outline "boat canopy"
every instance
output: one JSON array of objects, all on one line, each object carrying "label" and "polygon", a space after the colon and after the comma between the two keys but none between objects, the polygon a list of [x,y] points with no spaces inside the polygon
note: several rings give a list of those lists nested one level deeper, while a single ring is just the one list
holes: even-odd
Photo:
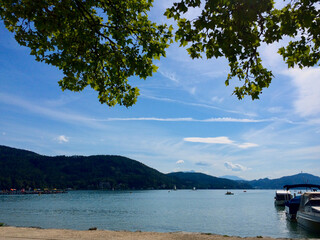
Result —
[{"label": "boat canopy", "polygon": [[284,185],[283,189],[284,188],[288,190],[292,188],[311,188],[309,189],[314,188],[320,189],[320,185],[310,184],[297,184],[293,185]]},{"label": "boat canopy", "polygon": [[290,194],[290,191],[280,190],[276,190],[276,194],[278,195],[279,194],[284,194],[282,195]]}]

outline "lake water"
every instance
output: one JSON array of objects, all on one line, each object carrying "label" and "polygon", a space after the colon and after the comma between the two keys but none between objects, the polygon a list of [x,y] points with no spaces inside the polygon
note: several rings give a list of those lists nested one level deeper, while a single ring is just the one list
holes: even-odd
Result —
[{"label": "lake water", "polygon": [[296,224],[286,220],[284,208],[278,208],[274,206],[274,190],[249,190],[245,193],[241,190],[235,190],[233,195],[225,195],[226,190],[180,190],[176,191],[160,190],[147,191],[72,191],[66,194],[46,195],[0,195],[0,221],[8,225],[33,227],[75,229],[86,230],[91,227],[97,227],[98,229],[115,230],[171,232],[180,231],[210,233],[233,236],[263,236],[293,238],[320,237],[309,233]]}]

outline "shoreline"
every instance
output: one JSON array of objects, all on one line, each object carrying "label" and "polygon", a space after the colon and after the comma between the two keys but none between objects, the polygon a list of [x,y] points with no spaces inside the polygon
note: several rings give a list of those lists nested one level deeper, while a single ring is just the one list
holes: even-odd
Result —
[{"label": "shoreline", "polygon": [[0,228],[0,240],[16,240],[20,239],[31,240],[31,239],[56,240],[68,239],[73,240],[80,239],[84,240],[95,239],[100,240],[104,239],[113,240],[237,240],[241,239],[250,240],[259,240],[264,239],[273,240],[277,239],[278,240],[288,240],[288,238],[275,238],[258,236],[256,237],[241,237],[233,236],[221,235],[206,233],[177,232],[159,233],[161,232],[147,232],[135,231],[137,232],[124,231],[96,230],[80,230],[58,229],[46,229],[30,227],[22,227],[4,226]]}]

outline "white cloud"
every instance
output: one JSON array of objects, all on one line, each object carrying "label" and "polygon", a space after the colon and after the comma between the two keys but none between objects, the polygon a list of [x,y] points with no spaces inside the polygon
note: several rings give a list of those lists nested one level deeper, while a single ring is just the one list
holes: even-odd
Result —
[{"label": "white cloud", "polygon": [[157,71],[166,78],[176,83],[179,83],[179,80],[177,78],[175,73],[171,72],[164,71],[160,70]]},{"label": "white cloud", "polygon": [[320,68],[307,68],[303,69],[291,69],[284,72],[283,73],[293,78],[293,82],[297,89],[297,94],[296,99],[294,103],[295,112],[300,115],[304,117],[309,116],[314,116],[320,113],[320,106],[319,102],[320,96]]},{"label": "white cloud", "polygon": [[211,100],[212,102],[216,102],[220,103],[225,99],[221,98],[220,98],[216,96],[212,97]]},{"label": "white cloud", "polygon": [[275,121],[279,119],[253,119],[233,118],[228,117],[218,118],[199,119],[189,118],[169,118],[145,117],[141,117],[139,118],[117,118],[97,119],[94,120],[98,121],[153,121],[174,122],[225,122],[254,123],[264,122],[271,121]]},{"label": "white cloud", "polygon": [[274,113],[280,113],[284,111],[282,107],[276,106],[278,107],[271,107],[267,109],[269,111],[267,112]]},{"label": "white cloud", "polygon": [[179,160],[175,163],[178,164],[183,164],[184,162],[184,160]]},{"label": "white cloud", "polygon": [[183,17],[188,19],[192,21],[193,20],[200,16],[201,14],[201,12],[204,6],[205,5],[201,4],[200,8],[188,8],[188,9],[187,13],[183,14]]},{"label": "white cloud", "polygon": [[227,169],[229,169],[233,171],[244,171],[248,170],[248,168],[239,164],[234,164],[230,162],[225,162],[224,165]]},{"label": "white cloud", "polygon": [[37,104],[36,102],[32,102],[26,99],[21,98],[15,95],[5,94],[7,93],[0,92],[0,102],[10,105],[16,106],[36,114],[43,116],[49,117],[52,119],[56,119],[64,122],[81,123],[91,127],[105,127],[103,126],[102,126],[97,123],[99,121],[94,121],[94,119],[91,119],[83,115],[79,114],[74,114],[70,111],[56,110],[54,108],[46,106],[42,104],[42,100],[37,101]]},{"label": "white cloud", "polygon": [[248,143],[236,143],[232,140],[231,140],[227,137],[224,136],[220,137],[212,137],[204,138],[196,137],[184,138],[184,141],[191,142],[199,143],[216,144],[223,144],[236,146],[239,148],[245,149],[259,146],[258,144],[252,143],[246,142]]},{"label": "white cloud", "polygon": [[263,44],[261,48],[261,56],[263,60],[263,62],[266,66],[268,68],[272,68],[272,70],[279,71],[285,67],[286,67],[281,55],[278,52],[279,48],[282,47],[283,43],[284,42],[276,42],[276,43],[265,45],[267,44]]},{"label": "white cloud", "polygon": [[270,119],[259,119],[261,120],[252,119],[232,118],[228,117],[225,117],[221,118],[212,118],[204,120],[202,121],[209,122],[236,122],[251,123],[255,123],[269,121],[273,121]]},{"label": "white cloud", "polygon": [[60,143],[65,143],[69,142],[69,138],[63,135],[61,135],[55,139]]},{"label": "white cloud", "polygon": [[191,95],[195,95],[196,91],[196,87],[193,87],[189,89],[189,91]]},{"label": "white cloud", "polygon": [[237,144],[238,147],[241,148],[245,149],[253,147],[257,147],[260,145],[253,143],[244,143],[242,144]]},{"label": "white cloud", "polygon": [[184,141],[191,142],[201,143],[218,144],[233,144],[233,141],[231,140],[227,137],[221,136],[223,137],[212,137],[204,138],[196,137],[184,138]]},{"label": "white cloud", "polygon": [[[103,122],[114,121],[152,121],[175,122],[238,122],[247,123],[272,122],[280,119],[261,119],[239,118],[232,118],[228,117],[216,118],[201,119],[187,118],[165,118],[149,117],[127,118],[107,118],[103,119],[95,118],[90,118],[84,115],[76,113],[72,113],[68,111],[57,110],[51,106],[42,105],[38,103],[32,102],[14,95],[10,95],[0,92],[0,102],[10,105],[16,106],[29,111],[40,115],[45,116],[62,121],[67,122],[77,123],[84,124],[91,127],[98,128],[106,128],[106,126],[99,123]],[[194,106],[198,106],[200,104],[193,104]],[[220,109],[215,107],[211,107],[215,109]],[[171,101],[175,102],[174,100]],[[170,101],[170,99],[167,100]]]},{"label": "white cloud", "polygon": [[253,117],[257,115],[253,113],[248,113],[248,112],[232,110],[207,104],[200,103],[188,102],[178,100],[169,98],[158,97],[150,95],[145,94],[141,94],[140,96],[145,98],[154,100],[167,102],[183,104],[184,105],[193,106],[210,109],[214,109],[229,113],[232,113],[239,114],[251,117]]},{"label": "white cloud", "polygon": [[212,78],[226,78],[227,74],[228,76],[229,71],[223,69],[221,70],[222,69],[218,69],[215,71],[210,71],[202,73],[201,75]]},{"label": "white cloud", "polygon": [[140,117],[138,118],[114,118],[100,119],[94,119],[97,121],[155,121],[172,122],[185,122],[194,121],[194,119],[190,118],[165,118],[147,117]]},{"label": "white cloud", "polygon": [[319,125],[320,123],[320,118],[314,118],[316,119],[312,119],[307,122],[311,124],[314,125]]}]

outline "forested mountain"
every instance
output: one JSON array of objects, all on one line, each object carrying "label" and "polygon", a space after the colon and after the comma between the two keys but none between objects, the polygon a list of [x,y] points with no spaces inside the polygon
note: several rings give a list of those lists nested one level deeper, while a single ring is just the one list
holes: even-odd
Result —
[{"label": "forested mountain", "polygon": [[282,189],[284,185],[303,184],[309,183],[310,184],[315,184],[320,185],[320,177],[316,176],[306,173],[300,173],[295,175],[282,177],[283,178],[274,179],[270,179],[266,178],[257,180],[250,181],[246,181],[254,188],[263,189]]},{"label": "forested mountain", "polygon": [[0,190],[14,188],[18,189],[25,188],[55,188],[64,189],[68,188],[79,189],[171,189],[175,186],[179,189],[191,189],[194,187],[198,189],[248,189],[252,188],[261,189],[280,189],[287,184],[296,184],[305,183],[320,184],[320,178],[310,174],[302,173],[277,179],[262,179],[250,181],[235,181],[223,178],[219,178],[200,173],[190,172],[179,172],[164,174],[137,161],[121,156],[100,155],[92,156],[57,156],[53,157],[40,155],[36,153],[29,151],[12,148],[4,146],[0,146]]},{"label": "forested mountain", "polygon": [[61,156],[51,157],[39,155],[35,153],[23,150],[0,146],[0,189],[17,188],[54,188],[95,189],[100,188],[113,189],[149,189],[172,188],[174,184],[171,178],[137,161],[119,156],[107,156],[101,155],[85,157],[86,156]]},{"label": "forested mountain", "polygon": [[97,189],[101,188],[106,189],[171,189],[175,186],[180,189],[197,187],[199,189],[250,188],[249,184],[242,184],[226,179],[221,179],[203,174],[197,173],[180,173],[164,174],[137,161],[125,157],[119,156],[100,155],[87,157],[83,156],[58,156],[54,157],[44,156],[28,151],[8,147],[4,146],[0,146],[0,190],[5,189],[14,188],[18,189],[23,188],[58,188],[63,189],[67,188],[80,189]]},{"label": "forested mountain", "polygon": [[252,189],[251,185],[245,182],[240,182],[227,179],[223,178],[219,178],[208,175],[202,173],[182,172],[176,172],[174,173],[167,174],[167,175],[177,180],[177,182],[180,182],[180,188],[190,188],[195,187],[198,189],[219,189],[223,188],[228,189]]}]

